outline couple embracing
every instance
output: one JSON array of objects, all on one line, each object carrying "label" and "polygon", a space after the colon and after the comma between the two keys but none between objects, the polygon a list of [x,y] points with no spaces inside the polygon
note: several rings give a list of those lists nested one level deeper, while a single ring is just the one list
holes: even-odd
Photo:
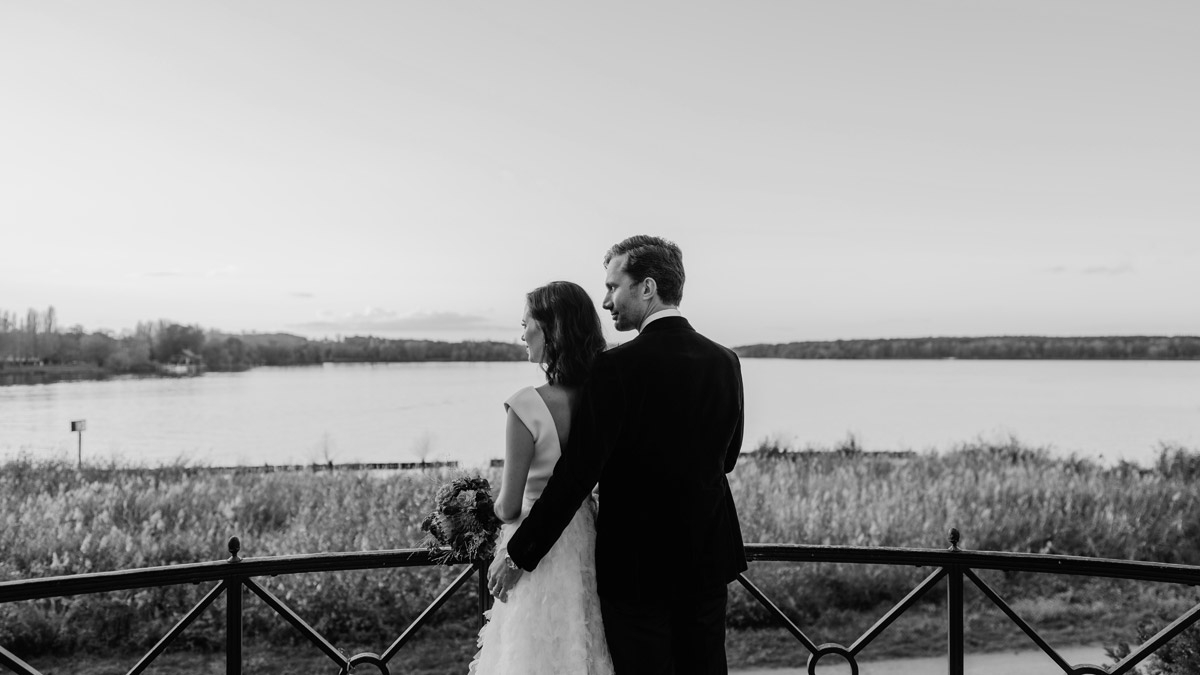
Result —
[{"label": "couple embracing", "polygon": [[576,284],[557,281],[528,293],[523,325],[530,360],[543,365],[548,383],[520,390],[507,401],[506,459],[496,512],[504,523],[489,576],[490,590],[498,601],[480,635],[480,650],[470,668],[476,675],[725,673],[725,617],[728,583],[746,568],[739,523],[726,477],[738,458],[743,432],[743,395],[739,360],[732,351],[698,334],[678,311],[685,278],[680,247],[658,237],[634,236],[612,247],[605,256],[605,302],[618,331],[638,330],[637,338],[606,351],[599,318],[588,294]]}]

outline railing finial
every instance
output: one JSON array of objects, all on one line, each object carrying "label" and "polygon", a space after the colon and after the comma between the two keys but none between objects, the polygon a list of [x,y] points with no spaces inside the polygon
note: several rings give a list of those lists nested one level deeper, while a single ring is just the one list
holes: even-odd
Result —
[{"label": "railing finial", "polygon": [[232,536],[228,542],[228,550],[232,556],[228,560],[228,562],[240,562],[242,559],[238,556],[241,546],[240,539],[236,536]]},{"label": "railing finial", "polygon": [[959,546],[960,538],[960,534],[957,528],[950,528],[948,538],[949,543],[950,541],[950,551],[957,551],[961,550]]}]

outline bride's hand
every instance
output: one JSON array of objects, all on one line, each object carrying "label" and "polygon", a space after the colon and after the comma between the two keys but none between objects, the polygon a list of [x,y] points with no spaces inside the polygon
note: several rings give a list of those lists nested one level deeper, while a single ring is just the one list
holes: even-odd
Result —
[{"label": "bride's hand", "polygon": [[506,602],[509,592],[517,585],[525,571],[515,565],[505,550],[499,550],[488,570],[489,589],[493,597],[502,602]]}]

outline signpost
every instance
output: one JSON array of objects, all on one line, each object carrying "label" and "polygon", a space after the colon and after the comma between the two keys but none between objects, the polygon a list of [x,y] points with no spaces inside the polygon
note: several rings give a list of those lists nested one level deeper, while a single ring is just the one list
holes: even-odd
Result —
[{"label": "signpost", "polygon": [[82,433],[86,428],[86,420],[76,420],[71,422],[71,432],[78,432],[78,467],[82,469]]}]

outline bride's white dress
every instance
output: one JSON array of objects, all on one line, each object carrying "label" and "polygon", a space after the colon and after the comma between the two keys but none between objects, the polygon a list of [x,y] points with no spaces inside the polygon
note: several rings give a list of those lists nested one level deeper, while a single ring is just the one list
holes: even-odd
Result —
[{"label": "bride's white dress", "polygon": [[[595,504],[590,497],[581,506],[558,540],[534,570],[524,574],[505,602],[496,601],[488,614],[489,620],[479,633],[479,651],[470,665],[471,675],[612,675],[613,669],[604,638],[596,582],[594,555],[595,541]],[[557,430],[552,416],[540,394],[531,386],[517,392],[505,402],[506,408],[514,411],[531,432],[535,441],[534,456],[527,478],[520,519],[501,528],[499,547],[503,547],[541,494],[561,453]]]}]

